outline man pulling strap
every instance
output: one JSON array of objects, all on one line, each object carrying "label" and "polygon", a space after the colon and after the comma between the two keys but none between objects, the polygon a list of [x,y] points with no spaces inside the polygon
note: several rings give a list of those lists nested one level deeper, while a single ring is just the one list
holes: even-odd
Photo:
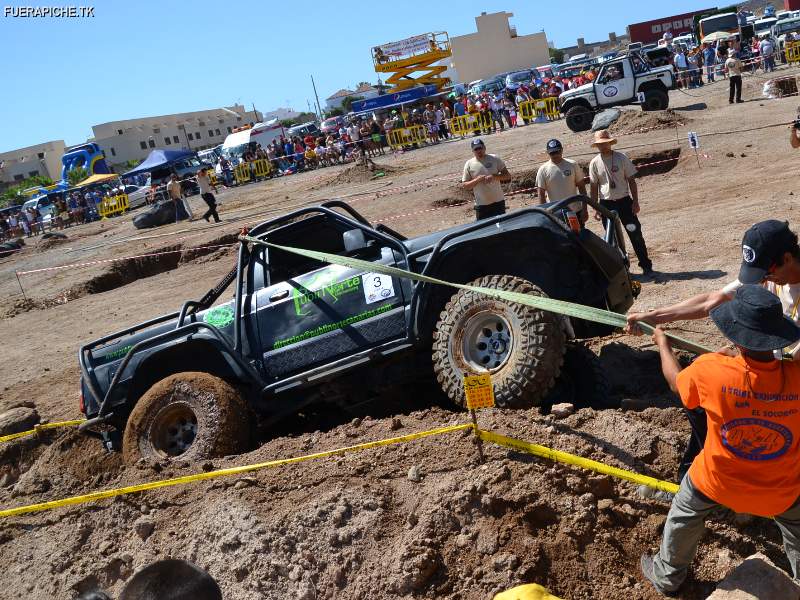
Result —
[{"label": "man pulling strap", "polygon": [[714,308],[709,314],[721,332],[737,349],[736,354],[710,353],[700,357],[682,371],[663,330],[657,329],[652,337],[659,349],[665,379],[688,409],[704,408],[710,429],[702,449],[683,478],[668,514],[659,551],[655,556],[644,554],[641,558],[641,570],[648,581],[662,594],[673,594],[685,579],[699,542],[705,531],[704,518],[721,505],[736,512],[774,518],[782,534],[785,550],[795,578],[800,574],[800,409],[800,362],[775,360],[774,352],[797,343],[800,338],[800,327],[784,315],[781,303],[776,296],[760,286],[747,285],[740,288],[733,299]]}]

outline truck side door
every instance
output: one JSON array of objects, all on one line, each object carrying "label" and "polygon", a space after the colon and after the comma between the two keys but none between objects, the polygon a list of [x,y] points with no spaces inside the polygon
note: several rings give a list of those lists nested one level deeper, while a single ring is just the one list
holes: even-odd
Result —
[{"label": "truck side door", "polygon": [[595,82],[595,92],[599,106],[613,105],[631,100],[634,95],[634,78],[629,59],[625,58],[618,60],[610,61],[603,66]]},{"label": "truck side door", "polygon": [[[386,343],[405,340],[407,336],[405,314],[404,287],[398,279],[373,272],[364,272],[337,265],[322,265],[316,261],[310,270],[308,260],[270,248],[264,250],[267,275],[264,287],[256,292],[257,323],[261,348],[261,360],[267,377],[278,380]],[[396,253],[392,249],[376,245],[369,249],[369,261],[398,267]],[[307,240],[306,247],[323,249],[325,239],[330,239],[328,232],[320,230],[303,236]]]}]

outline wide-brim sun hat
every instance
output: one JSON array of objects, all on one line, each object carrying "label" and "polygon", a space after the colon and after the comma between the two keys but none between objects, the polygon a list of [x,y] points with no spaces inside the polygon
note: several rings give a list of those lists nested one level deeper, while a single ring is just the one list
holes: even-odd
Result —
[{"label": "wide-brim sun hat", "polygon": [[591,144],[592,146],[596,146],[599,144],[614,144],[618,141],[605,129],[603,130],[595,131],[593,137]]},{"label": "wide-brim sun hat", "polygon": [[784,315],[782,305],[778,297],[759,285],[745,285],[738,289],[734,299],[715,308],[710,313],[712,320],[729,341],[748,350],[759,352],[766,352],[785,348],[794,345],[800,338],[800,328],[789,318]]}]

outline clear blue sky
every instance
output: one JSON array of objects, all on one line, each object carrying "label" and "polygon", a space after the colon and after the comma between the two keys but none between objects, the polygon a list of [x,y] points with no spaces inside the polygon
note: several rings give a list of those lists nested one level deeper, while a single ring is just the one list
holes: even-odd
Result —
[{"label": "clear blue sky", "polygon": [[[295,0],[290,2],[250,1],[95,0],[95,18],[75,19],[16,19],[0,16],[0,54],[5,58],[0,95],[0,152],[54,139],[64,139],[69,145],[82,142],[91,135],[91,125],[115,120],[206,109],[242,102],[264,111],[282,106],[304,111],[313,96],[309,75],[314,74],[321,103],[333,92],[363,80],[376,82],[369,51],[372,46],[425,32],[445,30],[452,36],[474,32],[476,14],[508,10],[520,36],[544,30],[557,47],[573,45],[579,36],[591,41],[606,39],[609,32],[624,33],[627,24],[714,6],[711,1],[673,0],[666,2],[572,0],[568,3],[513,0],[404,1],[334,2]],[[35,5],[29,1],[14,4]]]}]

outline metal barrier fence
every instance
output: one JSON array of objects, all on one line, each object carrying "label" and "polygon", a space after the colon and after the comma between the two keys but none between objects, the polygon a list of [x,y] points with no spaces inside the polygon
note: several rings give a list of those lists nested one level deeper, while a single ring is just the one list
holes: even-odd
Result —
[{"label": "metal barrier fence", "polygon": [[269,160],[265,159],[259,159],[251,163],[252,167],[252,171],[256,179],[260,178],[264,178],[269,176],[272,170],[272,168]]},{"label": "metal barrier fence", "polygon": [[414,126],[389,130],[387,137],[388,145],[393,149],[400,149],[418,143],[424,143],[427,139],[425,126],[415,125]]},{"label": "metal barrier fence", "polygon": [[243,162],[236,166],[233,171],[234,177],[238,185],[263,178],[268,177],[272,172],[272,167],[269,160],[265,159],[258,159],[258,160],[247,162]]},{"label": "metal barrier fence", "polygon": [[786,59],[788,63],[800,62],[800,42],[793,42],[785,45]]},{"label": "metal barrier fence", "polygon": [[251,180],[251,174],[250,167],[249,163],[243,162],[234,168],[233,172],[237,184],[240,185]]},{"label": "metal barrier fence", "polygon": [[525,120],[542,119],[553,120],[560,119],[561,115],[558,106],[558,99],[554,97],[549,97],[541,99],[532,99],[519,103],[519,115]]},{"label": "metal barrier fence", "polygon": [[129,201],[127,193],[103,199],[98,206],[98,212],[102,219],[114,216],[120,215],[127,211],[129,207]]},{"label": "metal barrier fence", "polygon": [[492,119],[491,114],[485,113],[474,113],[456,117],[450,119],[449,124],[450,130],[453,135],[458,135],[462,136],[475,132],[479,133],[483,130],[487,130],[492,128]]}]

